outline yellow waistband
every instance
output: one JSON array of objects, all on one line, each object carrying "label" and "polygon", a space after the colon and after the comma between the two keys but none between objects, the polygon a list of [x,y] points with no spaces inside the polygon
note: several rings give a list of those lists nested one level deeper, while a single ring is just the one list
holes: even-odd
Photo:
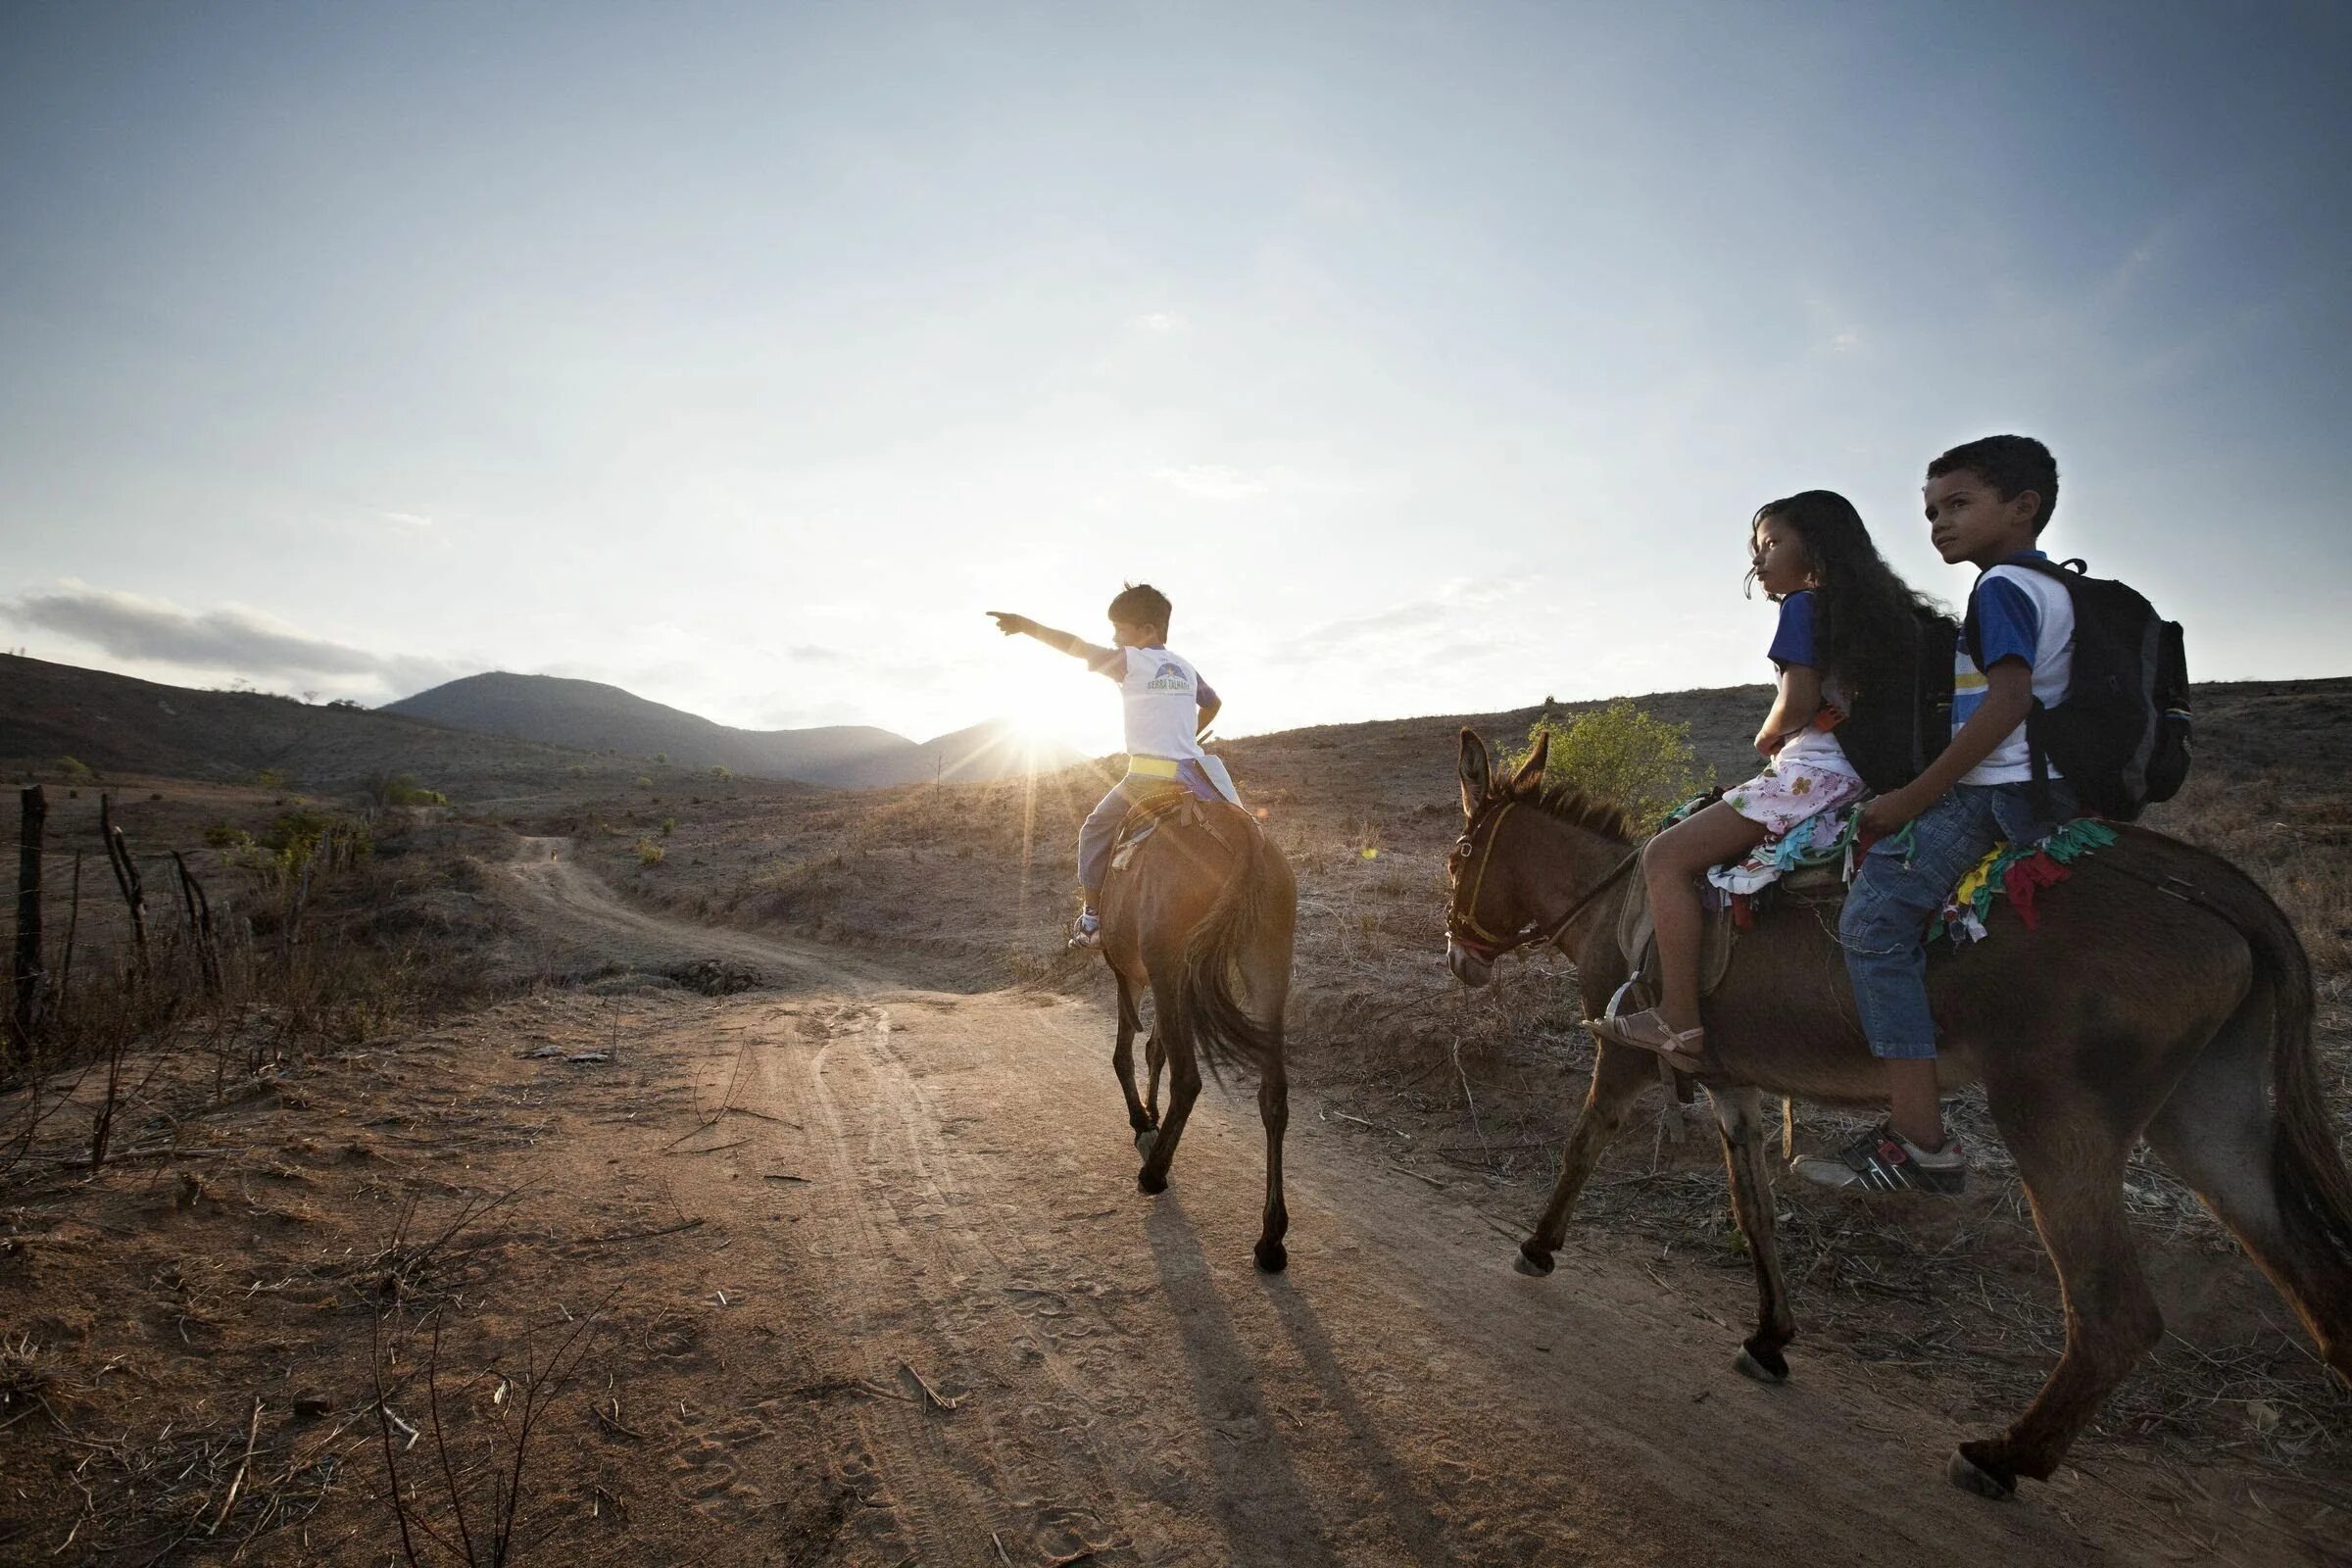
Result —
[{"label": "yellow waistband", "polygon": [[1151,757],[1130,755],[1128,761],[1128,774],[1172,780],[1180,777],[1177,760]]}]

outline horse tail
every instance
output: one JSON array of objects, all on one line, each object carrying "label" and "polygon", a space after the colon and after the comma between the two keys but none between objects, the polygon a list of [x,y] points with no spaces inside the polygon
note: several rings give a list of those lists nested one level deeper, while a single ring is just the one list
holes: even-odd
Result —
[{"label": "horse tail", "polygon": [[2326,1101],[2323,1074],[2313,1038],[2315,995],[2308,956],[2286,915],[2256,883],[2240,874],[2203,892],[2247,942],[2253,956],[2257,982],[2269,992],[2273,1016],[2272,1063],[2276,1120],[2271,1152],[2272,1177],[2280,1214],[2289,1229],[2320,1246],[2340,1264],[2352,1269],[2352,1177],[2336,1141]]},{"label": "horse tail", "polygon": [[1253,821],[1241,857],[1213,905],[1186,941],[1176,998],[1182,1021],[1201,1063],[1221,1081],[1225,1066],[1246,1067],[1262,1072],[1279,1060],[1282,1048],[1281,996],[1250,998],[1262,1006],[1270,1002],[1276,1013],[1269,1023],[1258,1020],[1236,994],[1236,982],[1251,950],[1294,913],[1295,891],[1289,877],[1282,875],[1279,852]]}]

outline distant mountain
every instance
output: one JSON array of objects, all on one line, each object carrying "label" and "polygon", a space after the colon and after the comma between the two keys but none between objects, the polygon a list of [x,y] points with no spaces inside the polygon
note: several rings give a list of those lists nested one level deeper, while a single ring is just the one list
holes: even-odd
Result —
[{"label": "distant mountain", "polygon": [[463,678],[388,705],[383,710],[502,737],[644,758],[662,756],[681,765],[722,765],[736,772],[842,787],[869,787],[943,779],[983,780],[1022,773],[1032,767],[1054,771],[1084,759],[1066,747],[1044,747],[1032,761],[1029,747],[1002,722],[985,723],[920,744],[870,725],[760,731],[733,728],[603,683],[550,676],[492,672]]},{"label": "distant mountain", "polygon": [[351,707],[310,705],[279,695],[190,689],[21,657],[0,656],[0,760],[15,768],[50,769],[67,757],[106,774],[131,773],[246,782],[265,771],[280,773],[304,791],[351,788],[375,775],[401,773],[470,798],[544,788],[549,778],[579,776],[621,789],[645,769],[640,759],[599,759],[550,744],[494,738],[410,716]]}]

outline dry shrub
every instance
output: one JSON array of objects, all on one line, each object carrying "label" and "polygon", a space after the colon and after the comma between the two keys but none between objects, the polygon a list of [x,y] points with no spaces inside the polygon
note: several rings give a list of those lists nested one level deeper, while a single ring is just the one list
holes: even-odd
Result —
[{"label": "dry shrub", "polygon": [[2337,796],[2299,791],[2271,772],[2251,776],[2208,769],[2193,773],[2176,800],[2150,813],[2148,824],[2223,856],[2255,877],[2280,906],[2302,937],[2318,973],[2338,977],[2352,967],[2352,804]]}]

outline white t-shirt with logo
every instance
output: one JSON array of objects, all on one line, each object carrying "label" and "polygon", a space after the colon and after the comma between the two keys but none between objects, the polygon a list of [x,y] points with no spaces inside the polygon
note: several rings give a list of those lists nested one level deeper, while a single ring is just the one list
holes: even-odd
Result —
[{"label": "white t-shirt with logo", "polygon": [[1197,737],[1199,709],[1218,704],[1215,696],[1188,660],[1163,647],[1148,648],[1115,648],[1092,666],[1120,685],[1124,708],[1125,750],[1129,755],[1173,760],[1198,760],[1206,756]]},{"label": "white t-shirt with logo", "polygon": [[[2031,568],[2001,563],[1983,572],[1970,598],[1987,666],[2012,656],[2030,664],[2033,696],[2046,707],[2058,705],[2068,694],[2075,638],[2075,617],[2071,596],[2064,583]],[[1963,786],[2028,782],[2033,776],[2025,724],[2021,724],[1959,781]],[[1989,681],[1971,657],[1965,635],[1956,646],[1952,722],[1955,733],[1983,704]],[[2038,552],[2029,552],[2030,559],[2047,559]],[[2053,764],[2048,775],[2060,776]]]}]

